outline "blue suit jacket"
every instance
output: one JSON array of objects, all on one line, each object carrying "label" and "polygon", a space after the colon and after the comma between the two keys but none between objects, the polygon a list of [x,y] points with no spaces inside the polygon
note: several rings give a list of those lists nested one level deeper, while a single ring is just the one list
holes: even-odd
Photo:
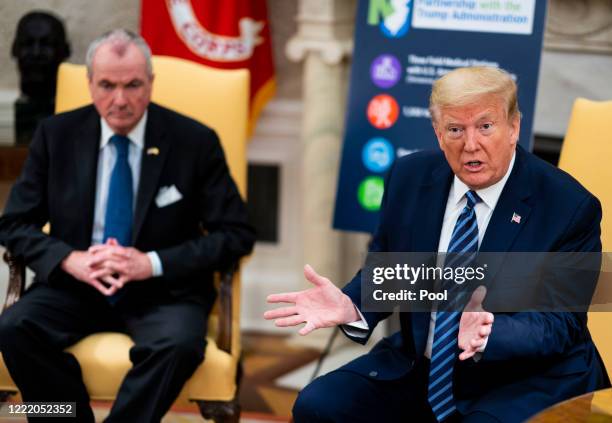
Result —
[{"label": "blue suit jacket", "polygon": [[[485,350],[478,362],[471,360],[456,363],[453,387],[458,409],[462,414],[477,410],[490,414],[502,421],[514,422],[521,421],[542,409],[567,398],[611,385],[588,331],[586,313],[554,313],[523,312],[496,314],[492,331]],[[514,167],[493,213],[479,251],[492,252],[524,252],[601,251],[600,232],[601,208],[599,201],[570,176],[518,147]],[[369,251],[408,252],[437,252],[445,207],[454,175],[441,152],[422,152],[399,159],[387,178],[379,225]],[[400,313],[401,331],[382,341],[368,354],[348,364],[345,368],[370,377],[375,373],[377,379],[396,379],[406,375],[423,356],[429,328],[429,313]],[[343,291],[361,308],[361,276],[359,272]],[[390,314],[363,312],[371,330]],[[512,223],[513,212],[521,216],[521,224]],[[353,338],[356,342],[365,343],[368,338]]]}]

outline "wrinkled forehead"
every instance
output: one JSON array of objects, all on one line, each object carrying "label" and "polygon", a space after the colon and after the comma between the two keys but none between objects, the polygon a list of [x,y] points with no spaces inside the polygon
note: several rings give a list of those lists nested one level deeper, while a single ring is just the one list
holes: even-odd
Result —
[{"label": "wrinkled forehead", "polygon": [[93,58],[92,67],[92,73],[94,77],[127,81],[135,79],[149,80],[146,59],[143,53],[133,44],[123,45],[119,45],[112,43],[104,43],[97,48]]},{"label": "wrinkled forehead", "polygon": [[455,104],[448,105],[438,108],[437,118],[440,123],[447,123],[450,121],[459,121],[467,123],[489,119],[497,121],[507,119],[506,105],[504,99],[496,95],[488,95],[464,101],[459,101]]}]

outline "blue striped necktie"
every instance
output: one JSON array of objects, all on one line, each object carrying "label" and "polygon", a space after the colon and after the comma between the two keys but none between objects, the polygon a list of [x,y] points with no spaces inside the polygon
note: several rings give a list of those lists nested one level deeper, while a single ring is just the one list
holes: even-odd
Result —
[{"label": "blue striped necktie", "polygon": [[[437,420],[441,421],[453,413],[456,409],[453,393],[452,379],[454,366],[459,349],[457,343],[461,313],[449,308],[437,311],[431,355],[428,390],[428,401]],[[478,252],[478,226],[474,207],[481,200],[474,191],[467,191],[467,203],[458,218],[452,234],[447,252],[456,254],[450,254],[444,266],[449,266],[449,261],[456,261],[452,266],[458,266],[465,265],[469,258],[466,259],[464,253]],[[448,299],[453,298],[450,293]]]}]

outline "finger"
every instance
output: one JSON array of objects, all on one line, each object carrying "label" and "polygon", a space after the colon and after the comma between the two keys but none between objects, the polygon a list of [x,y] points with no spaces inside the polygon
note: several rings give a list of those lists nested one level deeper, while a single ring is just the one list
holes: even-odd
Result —
[{"label": "finger", "polygon": [[92,272],[89,274],[89,278],[97,280],[113,274],[114,272],[113,270],[106,268],[101,268],[103,269],[96,270]]},{"label": "finger", "polygon": [[272,310],[269,310],[264,313],[264,318],[269,320],[279,318],[292,316],[296,314],[297,314],[297,312],[296,307],[291,306],[293,307],[285,307]]},{"label": "finger", "polygon": [[304,327],[298,331],[299,334],[303,336],[308,334],[317,328],[316,327],[313,322],[308,321]]},{"label": "finger", "polygon": [[108,248],[108,245],[106,244],[95,244],[97,245],[93,245],[88,248],[88,252],[95,254]]},{"label": "finger", "polygon": [[90,280],[87,282],[91,285],[104,295],[106,296],[110,296],[114,294],[116,292],[117,288],[114,286],[105,287],[104,285],[97,280]]},{"label": "finger", "polygon": [[316,286],[324,286],[330,283],[329,279],[326,278],[317,274],[313,268],[308,264],[307,263],[304,267],[304,274],[305,278]]},{"label": "finger", "polygon": [[89,277],[92,279],[98,279],[103,278],[117,272],[114,268],[105,266],[101,267],[99,267],[95,270],[92,270],[90,274],[89,272]]},{"label": "finger", "polygon": [[494,323],[494,315],[493,313],[485,312],[485,315],[483,321],[484,324],[491,325]]},{"label": "finger", "polygon": [[131,280],[128,276],[124,275],[123,275],[119,277],[118,282],[121,286],[122,287],[128,282]]},{"label": "finger", "polygon": [[90,259],[87,264],[90,267],[96,267],[100,265],[105,261],[109,260],[122,261],[126,260],[130,257],[126,252],[119,249],[115,247],[111,248],[104,251],[99,252]]},{"label": "finger", "polygon": [[124,286],[123,285],[119,279],[115,277],[111,276],[107,276],[100,278],[97,280],[101,280],[107,284],[116,288],[121,288]]},{"label": "finger", "polygon": [[479,329],[479,333],[478,334],[482,337],[486,337],[490,335],[491,331],[491,326],[489,325],[485,326],[483,326]]},{"label": "finger", "polygon": [[109,254],[107,250],[99,250],[98,252],[94,253],[92,258],[86,262],[86,265],[91,268],[98,267],[101,263],[109,258]]},{"label": "finger", "polygon": [[305,322],[305,318],[299,315],[289,317],[277,319],[274,324],[278,327],[282,327],[295,326]]},{"label": "finger", "polygon": [[481,338],[477,338],[479,339],[472,339],[470,342],[470,346],[472,349],[476,349],[476,350],[484,345],[485,339]]},{"label": "finger", "polygon": [[107,240],[107,244],[110,245],[116,246],[120,245],[117,239],[112,237],[109,237]]},{"label": "finger", "polygon": [[465,308],[466,311],[474,311],[482,309],[482,303],[486,295],[486,288],[482,285],[475,289],[468,303]]},{"label": "finger", "polygon": [[272,294],[267,297],[267,302],[270,303],[281,303],[279,302],[288,303],[296,303],[298,296],[299,292],[292,292],[290,293]]},{"label": "finger", "polygon": [[94,279],[98,279],[105,276],[110,275],[117,273],[125,273],[127,270],[127,265],[112,260],[108,260],[101,263],[100,267],[99,267],[90,274],[90,277]]},{"label": "finger", "polygon": [[475,352],[476,351],[469,350],[465,350],[467,351],[463,351],[459,356],[459,360],[463,361],[468,359],[474,356]]},{"label": "finger", "polygon": [[110,237],[109,239],[106,243],[93,245],[89,247],[88,252],[95,254],[106,251],[120,251],[125,250],[125,248],[120,246],[116,241],[112,242],[111,241]]}]

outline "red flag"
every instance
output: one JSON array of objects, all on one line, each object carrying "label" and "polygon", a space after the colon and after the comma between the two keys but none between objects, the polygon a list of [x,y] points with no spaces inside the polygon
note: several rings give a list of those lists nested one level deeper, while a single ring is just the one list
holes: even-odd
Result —
[{"label": "red flag", "polygon": [[266,0],[142,0],[141,11],[141,33],[152,49],[153,54],[173,56],[191,60],[208,66],[226,69],[246,68],[250,70],[251,77],[250,106],[250,128],[253,129],[258,115],[267,101],[274,95],[275,85],[270,34],[267,16]]}]

